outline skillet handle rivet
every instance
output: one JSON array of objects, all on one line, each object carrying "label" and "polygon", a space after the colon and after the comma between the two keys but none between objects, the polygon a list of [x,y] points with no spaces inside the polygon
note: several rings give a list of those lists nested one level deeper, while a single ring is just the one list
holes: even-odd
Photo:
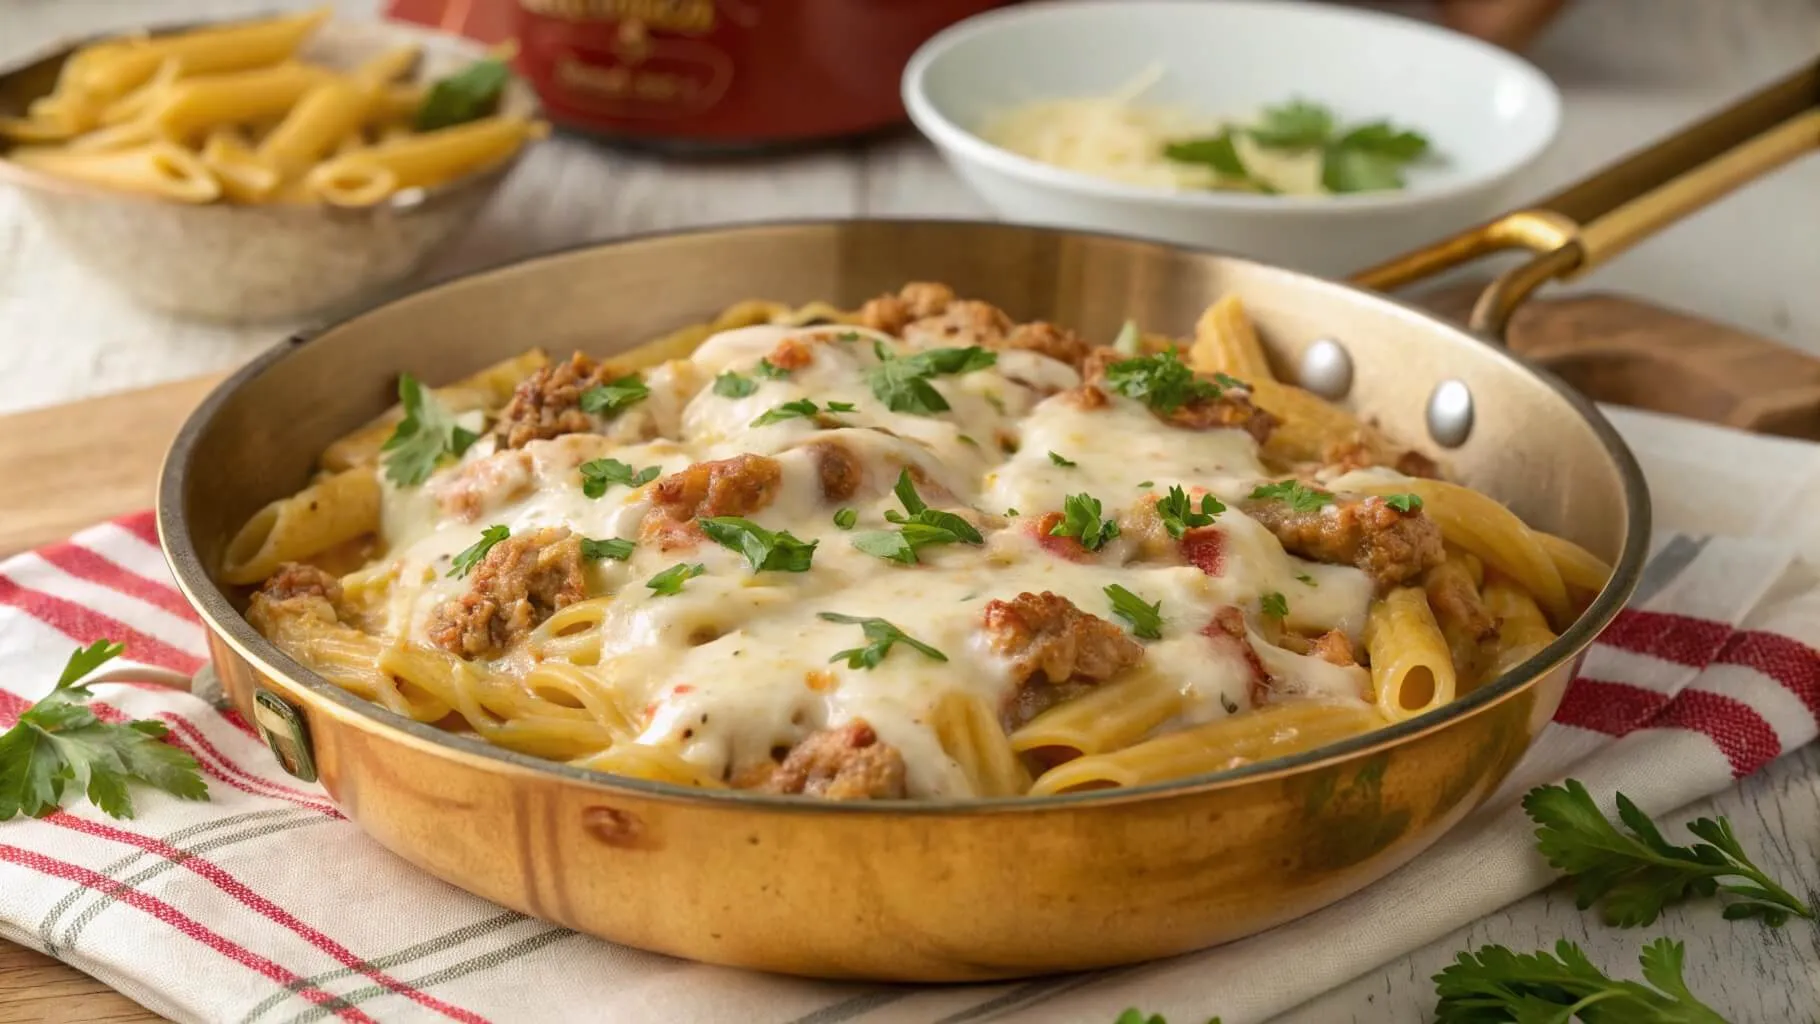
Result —
[{"label": "skillet handle rivet", "polygon": [[584,828],[596,839],[610,846],[634,848],[646,845],[645,826],[641,818],[634,813],[606,806],[596,805],[585,808],[582,818]]},{"label": "skillet handle rivet", "polygon": [[257,689],[254,694],[255,726],[282,768],[289,774],[304,782],[315,782],[318,778],[318,771],[313,759],[307,726],[301,713],[285,700],[269,690]]},{"label": "skillet handle rivet", "polygon": [[1473,394],[1465,382],[1456,378],[1449,378],[1437,384],[1429,399],[1426,412],[1428,430],[1433,440],[1444,447],[1455,448],[1465,443],[1473,430],[1475,415]]},{"label": "skillet handle rivet", "polygon": [[1350,354],[1335,340],[1323,337],[1312,342],[1303,353],[1300,361],[1299,382],[1303,388],[1329,400],[1343,399],[1352,387],[1354,367]]}]

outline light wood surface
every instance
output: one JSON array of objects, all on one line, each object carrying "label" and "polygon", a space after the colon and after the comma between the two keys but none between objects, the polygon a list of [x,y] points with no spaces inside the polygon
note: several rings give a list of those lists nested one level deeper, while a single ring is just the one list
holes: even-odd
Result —
[{"label": "light wood surface", "polygon": [[[424,280],[587,239],[705,223],[800,216],[899,215],[974,216],[985,211],[921,141],[899,137],[872,145],[767,160],[681,165],[558,138],[540,149],[470,236],[441,255]],[[1729,98],[1782,74],[1820,47],[1820,0],[1577,0],[1530,54],[1568,97],[1560,143],[1532,175],[1532,194],[1542,194]],[[138,309],[92,280],[54,245],[13,193],[0,189],[0,413],[224,371],[271,344],[292,324],[237,328],[176,322]],[[1679,226],[1589,278],[1582,286],[1646,297],[1779,341],[1820,350],[1820,160],[1788,170]],[[1606,969],[1634,978],[1636,948],[1649,936],[1603,928],[1559,893],[1545,891],[1338,989],[1284,1017],[1289,1024],[1381,1024],[1429,1019],[1433,1003],[1431,976],[1460,949],[1489,941],[1529,950],[1568,937]],[[1707,908],[1672,910],[1649,932],[1687,941],[1689,984],[1737,1023],[1820,1020],[1820,931],[1802,923],[1780,932],[1723,923]],[[152,411],[111,438],[117,450],[79,476],[87,494],[48,495],[33,474],[64,466],[58,458],[0,464],[0,522],[6,546],[46,539],[112,511],[144,505],[164,440],[202,385],[182,383],[144,397]],[[1795,891],[1820,891],[1820,754],[1810,747],[1686,814],[1726,814],[1764,867]],[[309,0],[0,0],[0,62],[61,36],[305,5]],[[159,1020],[81,973],[0,939],[0,1022]],[[77,436],[103,430],[63,413],[48,412],[21,436],[68,451]],[[335,0],[343,14],[370,15],[375,0]],[[1633,335],[1646,345],[1660,333],[1632,322]],[[1415,11],[1423,4],[1388,2],[1380,5]]]}]

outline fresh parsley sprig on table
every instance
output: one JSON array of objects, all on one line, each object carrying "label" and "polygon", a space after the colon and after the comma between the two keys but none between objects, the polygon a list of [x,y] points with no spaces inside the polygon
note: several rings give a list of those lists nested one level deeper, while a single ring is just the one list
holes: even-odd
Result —
[{"label": "fresh parsley sprig on table", "polygon": [[825,621],[860,626],[863,634],[869,642],[866,646],[838,651],[829,662],[845,661],[850,669],[873,669],[884,660],[896,643],[902,643],[936,661],[947,662],[946,655],[931,646],[911,637],[893,624],[881,618],[871,617],[858,617],[831,612],[820,612],[817,616]]},{"label": "fresh parsley sprig on table", "polygon": [[1721,1016],[1690,993],[1683,976],[1684,946],[1664,938],[1644,946],[1640,958],[1645,983],[1612,979],[1595,967],[1576,944],[1561,939],[1552,955],[1545,952],[1518,954],[1502,946],[1491,945],[1459,954],[1456,962],[1434,977],[1437,987],[1436,1024],[1497,1024],[1502,1021],[1529,1024],[1564,1024],[1576,1017],[1587,1024],[1726,1024]]},{"label": "fresh parsley sprig on table", "polygon": [[[1601,902],[1605,923],[1620,927],[1651,924],[1666,905],[1695,896],[1710,897],[1721,893],[1729,898],[1722,913],[1728,919],[1758,918],[1771,927],[1783,924],[1790,915],[1813,919],[1813,910],[1762,872],[1744,853],[1726,819],[1698,819],[1686,827],[1703,842],[1689,848],[1669,843],[1646,814],[1622,793],[1615,795],[1620,819],[1629,831],[1620,831],[1599,809],[1582,783],[1569,778],[1563,786],[1540,786],[1524,797],[1523,808],[1538,825],[1537,846],[1550,863],[1573,879],[1577,904],[1582,910]],[[1721,885],[1723,878],[1739,880]]]},{"label": "fresh parsley sprig on table", "polygon": [[147,720],[118,723],[103,722],[85,705],[94,695],[83,679],[123,652],[124,646],[105,639],[73,651],[51,692],[21,714],[14,726],[0,736],[0,822],[22,815],[41,818],[59,809],[67,786],[81,790],[99,809],[116,818],[131,818],[135,812],[128,783],[139,782],[192,801],[209,798],[194,757],[162,740],[169,730],[162,722]]},{"label": "fresh parsley sprig on table", "polygon": [[[1115,1019],[1114,1024],[1169,1024],[1162,1014],[1145,1014],[1139,1009],[1132,1007],[1125,1010]],[[1218,1015],[1207,1020],[1206,1024],[1221,1024],[1221,1019]]]},{"label": "fresh parsley sprig on table", "polygon": [[480,119],[495,112],[511,75],[506,62],[496,59],[485,59],[472,64],[461,71],[436,81],[416,113],[415,128],[419,131],[432,131]]},{"label": "fresh parsley sprig on table", "polygon": [[744,556],[753,572],[767,571],[807,572],[810,567],[818,541],[804,541],[785,531],[771,531],[745,518],[727,516],[697,519],[701,529],[711,540]]},{"label": "fresh parsley sprig on table", "polygon": [[877,557],[906,564],[918,564],[918,549],[929,545],[959,543],[982,545],[983,537],[971,523],[957,514],[931,509],[921,498],[906,467],[901,472],[893,491],[905,509],[902,513],[892,510],[885,513],[885,519],[898,526],[896,530],[867,531],[854,535],[851,542],[857,549]]},{"label": "fresh parsley sprig on table", "polygon": [[399,376],[398,391],[404,416],[381,449],[386,478],[401,486],[417,486],[427,480],[445,455],[458,458],[478,439],[479,435],[460,426],[455,417],[410,373]]}]

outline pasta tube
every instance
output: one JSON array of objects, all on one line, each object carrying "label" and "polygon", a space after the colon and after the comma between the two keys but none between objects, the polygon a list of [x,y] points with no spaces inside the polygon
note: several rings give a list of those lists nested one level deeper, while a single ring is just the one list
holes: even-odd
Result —
[{"label": "pasta tube", "polygon": [[985,797],[1021,795],[1030,787],[1030,777],[1008,740],[996,716],[980,697],[952,691],[937,703],[933,718],[933,728],[944,750],[959,766],[968,779],[975,795]]},{"label": "pasta tube", "polygon": [[1370,607],[1364,641],[1370,656],[1370,670],[1377,708],[1386,720],[1394,722],[1421,715],[1453,700],[1457,690],[1457,675],[1450,651],[1421,588],[1405,587],[1393,589]]},{"label": "pasta tube", "polygon": [[228,584],[252,584],[269,577],[282,563],[302,561],[375,530],[379,526],[381,493],[377,474],[370,468],[355,468],[329,476],[293,496],[274,501],[257,512],[229,542],[221,575]]},{"label": "pasta tube", "polygon": [[367,206],[377,203],[401,190],[441,184],[503,160],[543,129],[522,117],[497,116],[400,139],[323,163],[310,172],[307,182],[312,191],[326,202],[343,206]]},{"label": "pasta tube", "polygon": [[1155,672],[1137,670],[1042,712],[1011,735],[1011,748],[1021,753],[1047,748],[1060,748],[1086,755],[1102,753],[1135,743],[1180,711],[1184,701],[1181,691]]},{"label": "pasta tube", "polygon": [[214,176],[198,156],[185,148],[166,142],[153,142],[129,148],[100,152],[32,147],[15,149],[7,157],[21,166],[123,191],[196,203],[210,202],[221,196],[221,188]]}]

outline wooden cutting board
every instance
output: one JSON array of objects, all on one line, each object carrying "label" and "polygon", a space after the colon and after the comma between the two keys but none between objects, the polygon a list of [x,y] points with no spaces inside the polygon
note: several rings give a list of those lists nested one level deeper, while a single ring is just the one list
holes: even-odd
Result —
[{"label": "wooden cutting board", "polygon": [[[1743,331],[1620,296],[1592,295],[1531,303],[1516,316],[1510,332],[1511,347],[1549,366],[1595,399],[1681,415],[1738,428],[1820,440],[1820,359]],[[63,406],[0,417],[0,555],[50,543],[94,522],[150,506],[165,449],[187,415],[222,377],[215,375],[151,387],[84,404],[78,416]],[[162,1020],[95,980],[51,959],[0,939],[0,1023],[39,1021],[122,1024]],[[1421,299],[1446,315],[1463,317],[1477,289],[1450,289]]]}]

